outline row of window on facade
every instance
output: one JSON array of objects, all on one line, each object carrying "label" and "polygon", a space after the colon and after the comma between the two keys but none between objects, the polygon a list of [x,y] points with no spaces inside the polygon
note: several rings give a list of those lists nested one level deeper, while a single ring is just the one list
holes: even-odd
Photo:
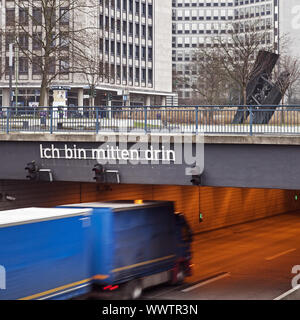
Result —
[{"label": "row of window on facade", "polygon": [[221,9],[216,9],[212,10],[208,9],[204,10],[205,9],[196,9],[188,10],[190,9],[180,10],[173,10],[173,20],[213,20],[211,19],[217,20],[221,19],[222,20],[229,19],[229,20],[233,18],[233,15],[237,19],[242,19],[246,18],[263,16],[272,14],[272,8],[270,3],[266,5],[260,5],[237,9],[227,9],[229,10]]},{"label": "row of window on facade", "polygon": [[[179,75],[184,75],[182,74],[189,75],[193,75],[200,74],[201,72],[201,68],[200,70],[197,64],[197,61],[204,60],[204,57],[199,56],[193,52],[177,52],[177,61],[181,62],[182,60],[184,62],[182,63],[172,64],[173,71],[177,73]],[[250,56],[250,60],[254,60],[257,55],[257,52]],[[187,62],[193,62],[191,63],[184,63],[185,60]],[[174,56],[176,55],[173,52]]]},{"label": "row of window on facade", "polygon": [[[23,7],[18,9],[19,23],[23,25],[29,25],[29,17],[31,17],[32,23],[36,25],[41,25],[43,20],[43,8],[33,4],[31,8],[27,8]],[[138,15],[141,13],[142,17],[146,17],[146,13],[148,12],[148,17],[152,19],[153,13],[153,8],[152,4],[148,4],[146,7],[146,3],[138,1],[129,0],[123,0],[122,3],[123,3],[122,8],[126,11],[128,6],[129,13],[134,13]],[[58,20],[60,24],[69,24],[70,18],[70,12],[71,10],[67,7],[62,7],[57,10],[59,12],[53,12],[51,7],[48,8],[49,14],[45,13],[44,16],[51,16],[52,21],[55,22],[56,20],[56,14],[60,14]],[[16,8],[6,8],[6,25],[10,26],[14,25],[16,17]],[[116,9],[121,10],[121,0],[114,1],[114,0],[109,1],[105,1],[106,5],[106,7],[110,7],[114,9],[116,4]],[[100,0],[100,6],[104,1]],[[127,6],[127,1],[129,2]]]},{"label": "row of window on facade", "polygon": [[270,2],[270,3],[274,1],[272,0],[235,0],[235,6],[247,5],[257,3],[263,3]]},{"label": "row of window on facade", "polygon": [[[225,23],[185,23],[183,24],[179,23],[177,24],[173,24],[173,34],[200,34],[207,33],[211,34],[212,33],[229,33],[233,30]],[[240,32],[244,32],[244,30],[249,31],[251,26],[253,22],[256,22],[254,26],[256,30],[263,30],[272,28],[273,24],[272,18],[268,18],[266,19],[260,19],[252,22],[240,22],[236,25],[239,29]]]},{"label": "row of window on facade", "polygon": [[[132,59],[133,56],[134,48],[135,46],[135,57],[139,59],[140,55],[142,59],[146,59],[147,52],[148,50],[148,60],[152,60],[153,54],[153,48],[151,47],[139,46],[127,43],[115,42],[115,40],[103,40],[101,37],[99,40],[99,48],[101,53],[104,48],[104,42],[105,44],[105,53],[109,53],[109,44],[110,46],[110,50],[112,54],[116,53],[119,57],[121,54],[121,49],[122,47],[123,56],[127,56],[127,52]],[[62,32],[58,34],[53,33],[51,46],[56,47],[61,50],[69,50],[69,34]],[[21,33],[18,35],[17,42],[19,47],[24,50],[31,50],[29,35],[25,33]],[[42,40],[42,33],[32,33],[32,50],[41,50],[43,41]],[[9,49],[9,44],[15,42],[15,36],[11,33],[7,33],[5,40],[5,49],[8,53]],[[1,43],[1,36],[0,41]]]},{"label": "row of window on facade", "polygon": [[267,15],[271,15],[272,13],[272,8],[271,4],[267,4],[265,5],[259,5],[247,7],[245,8],[235,9],[235,18],[239,19],[243,19],[245,18],[262,16]]},{"label": "row of window on facade", "polygon": [[[118,79],[127,80],[131,81],[135,80],[137,82],[141,81],[146,83],[147,75],[148,73],[148,83],[152,85],[153,79],[153,73],[152,69],[140,68],[136,68],[124,66],[116,65],[118,66],[106,64],[102,67],[103,73],[101,76],[104,78],[108,78],[111,80]],[[67,57],[64,57],[60,59],[57,67],[55,57],[51,57],[49,65],[49,74],[55,74],[59,69],[59,73],[63,74],[67,74],[69,71],[69,61]],[[26,57],[19,57],[17,62],[18,66],[18,75],[28,75],[29,71],[29,67],[31,63]],[[41,75],[41,59],[37,58],[33,58],[31,71],[33,75]],[[10,72],[9,67],[9,59],[7,56],[5,59],[5,75],[8,76]],[[13,66],[13,75],[15,72],[15,63]],[[0,64],[1,66],[1,59]]]},{"label": "row of window on facade", "polygon": [[[31,20],[32,24],[37,26],[42,25],[43,21],[43,9],[40,7],[32,7],[30,12],[28,8],[21,8],[17,9],[19,18],[18,19],[20,25],[21,23],[24,27],[29,25],[29,20]],[[54,26],[56,21],[58,21],[60,25],[68,25],[70,20],[69,21],[69,16],[70,10],[66,7],[60,7],[59,10],[59,15],[58,20],[56,17],[56,12],[51,12],[51,8],[45,9],[50,13],[45,13],[44,16],[51,16],[51,20]],[[6,26],[14,26],[16,21],[16,8],[6,8]]]},{"label": "row of window on facade", "polygon": [[[148,11],[148,17],[152,19],[153,13],[153,8],[152,4],[146,4],[145,1],[135,0],[106,0],[99,0],[100,5],[104,6],[107,8],[115,9],[120,10],[127,11],[132,14],[134,13],[137,15],[141,14],[143,16],[141,17],[146,17],[147,11]],[[147,9],[148,6],[148,10]]]},{"label": "row of window on facade", "polygon": [[[113,55],[121,56],[121,49],[122,51],[122,56],[125,58],[130,57],[128,58],[132,58],[146,60],[148,56],[148,61],[152,61],[153,57],[153,48],[151,47],[145,48],[147,47],[141,46],[135,46],[131,44],[116,42],[116,44],[114,40],[109,41],[109,40],[102,41],[104,40],[100,38],[99,45],[100,52],[103,52],[103,49],[105,54],[109,54],[109,52]],[[105,42],[105,46],[104,48],[104,44]]]},{"label": "row of window on facade", "polygon": [[172,6],[175,7],[188,7],[193,6],[191,7],[202,6],[206,6],[210,7],[211,6],[233,6],[234,2],[234,0],[173,0],[172,2]]},{"label": "row of window on facade", "polygon": [[123,35],[127,35],[127,31],[130,36],[136,35],[134,36],[139,37],[146,38],[147,36],[147,28],[148,30],[148,39],[151,40],[153,39],[153,30],[152,26],[148,26],[148,29],[145,24],[136,23],[125,21],[121,22],[121,20],[120,19],[110,18],[106,16],[105,20],[103,15],[99,15],[99,20],[100,28],[104,26],[104,30],[114,32],[115,30],[120,34],[122,28],[122,31]]},{"label": "row of window on facade", "polygon": [[243,5],[247,5],[257,3],[263,3],[273,1],[271,0],[173,0],[172,3],[173,7],[186,7],[193,6],[191,7],[202,6],[209,6],[207,7],[213,6],[217,7],[218,6],[231,6],[235,5],[236,6]]},{"label": "row of window on facade", "polygon": [[152,69],[141,68],[137,68],[124,66],[117,65],[116,67],[114,64],[108,65],[110,64],[105,64],[104,68],[103,75],[104,78],[108,78],[108,74],[111,80],[115,80],[115,76],[118,80],[122,79],[122,81],[125,80],[139,82],[139,81],[146,82],[147,80],[147,73],[148,75],[148,84],[152,84],[153,80],[153,73]]},{"label": "row of window on facade", "polygon": [[[173,48],[190,48],[205,47],[205,46],[209,47],[213,46],[218,47],[219,45],[218,43],[213,41],[214,40],[209,37],[205,38],[202,38],[194,39],[190,42],[189,43],[187,39],[184,43],[175,43],[173,44]],[[272,35],[269,33],[267,33],[264,38],[260,40],[261,45],[262,44],[269,44],[271,43]],[[183,59],[182,55],[179,52],[177,55],[177,59],[173,58],[173,61],[182,61]],[[191,59],[187,56],[186,55],[185,60],[185,61],[189,61]],[[234,45],[228,42],[228,46],[231,47]]]},{"label": "row of window on facade", "polygon": [[[41,69],[42,63],[42,58],[40,57],[33,57],[31,62],[27,57],[18,57],[17,61],[18,69],[18,74],[21,75],[27,75],[28,77],[29,70],[29,66],[32,65],[31,71],[33,76],[34,75],[41,75],[42,71]],[[70,73],[69,72],[69,58],[67,57],[61,57],[58,61],[53,57],[51,57],[49,63],[49,68],[48,73],[50,74],[54,74],[59,71],[59,73],[64,74]],[[5,75],[9,75],[10,70],[9,69],[9,57],[5,57]],[[13,73],[15,73],[15,62],[14,60],[13,69]],[[0,66],[1,64],[1,59],[0,61]]]},{"label": "row of window on facade", "polygon": [[[32,34],[32,36],[30,36],[26,33],[19,33],[16,39],[14,33],[7,33],[5,37],[5,50],[9,52],[9,44],[12,43],[17,43],[19,48],[23,49],[24,50],[37,50],[41,50],[42,48],[43,41],[41,32],[37,32]],[[56,33],[52,33],[52,40],[51,47],[56,47],[61,50],[68,50],[69,48],[69,33],[67,32],[61,32],[57,34]],[[1,35],[0,38],[1,40]],[[31,46],[30,44],[31,41]]]},{"label": "row of window on facade", "polygon": [[211,19],[220,20],[231,19],[233,18],[234,10],[230,9],[228,10],[222,9],[220,10],[216,9],[212,10],[208,9],[204,10],[205,9],[194,9],[190,10],[186,9],[187,10],[173,10],[173,20],[179,21],[182,20],[187,20],[185,21],[194,20],[213,20]]}]

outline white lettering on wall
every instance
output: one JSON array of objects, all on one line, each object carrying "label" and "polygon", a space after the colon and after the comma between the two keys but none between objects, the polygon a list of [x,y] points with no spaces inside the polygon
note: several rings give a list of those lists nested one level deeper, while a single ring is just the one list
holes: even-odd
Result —
[{"label": "white lettering on wall", "polygon": [[175,163],[176,159],[176,155],[175,151],[167,149],[163,146],[160,150],[155,150],[152,145],[149,149],[136,149],[132,148],[128,150],[126,149],[122,149],[118,146],[107,145],[103,145],[97,149],[79,148],[76,144],[70,145],[65,144],[63,148],[59,148],[52,144],[51,147],[44,147],[43,144],[40,144],[40,159],[56,159],[79,160],[105,160],[106,162],[113,161],[126,161],[124,162],[133,161],[167,161]]}]

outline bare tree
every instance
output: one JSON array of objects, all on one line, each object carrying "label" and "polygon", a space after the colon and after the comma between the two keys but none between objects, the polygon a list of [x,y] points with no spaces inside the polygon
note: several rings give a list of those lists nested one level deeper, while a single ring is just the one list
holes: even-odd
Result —
[{"label": "bare tree", "polygon": [[195,54],[193,58],[194,61],[191,64],[191,69],[193,81],[192,87],[196,95],[200,96],[203,103],[208,105],[219,104],[223,103],[226,96],[228,97],[227,76],[222,63],[221,62],[220,52],[216,50],[208,48],[209,49],[198,50]]},{"label": "bare tree", "polygon": [[87,32],[83,39],[81,45],[75,48],[74,53],[76,56],[76,65],[74,65],[73,70],[75,72],[82,75],[84,81],[88,83],[90,90],[90,106],[95,106],[96,87],[103,81],[104,76],[108,76],[108,71],[107,69],[108,65],[104,65],[103,61],[100,57],[99,46],[99,39],[95,33],[93,35]]},{"label": "bare tree", "polygon": [[[208,88],[211,81],[211,85],[224,91],[223,83],[229,83],[231,87],[239,88],[242,98],[244,104],[247,96],[246,90],[251,78],[256,56],[259,50],[273,51],[273,47],[271,43],[270,34],[270,26],[263,25],[262,21],[258,20],[254,22],[236,22],[229,24],[225,34],[216,35],[213,42],[209,48],[195,50],[197,55],[202,58],[198,62],[200,70],[208,70],[199,79],[201,84],[206,83],[208,84],[207,88],[202,87],[201,93],[209,94],[211,99],[217,103],[219,96],[212,97],[218,92],[212,88],[211,93],[204,93]],[[201,88],[198,81],[197,89]]]},{"label": "bare tree", "polygon": [[47,101],[48,91],[51,83],[61,77],[66,78],[71,75],[73,71],[73,67],[76,63],[76,58],[74,54],[74,48],[82,46],[82,34],[92,27],[85,22],[89,19],[82,19],[82,15],[88,14],[89,10],[93,9],[96,4],[96,0],[30,0],[24,1],[14,0],[14,7],[16,12],[7,13],[6,30],[6,43],[13,42],[18,47],[20,54],[20,61],[25,64],[32,66],[32,73],[34,78],[41,80],[40,95],[40,105],[47,105]]},{"label": "bare tree", "polygon": [[277,79],[277,84],[283,96],[282,101],[282,106],[285,102],[285,96],[287,96],[288,104],[291,104],[291,101],[300,86],[300,61],[299,57],[291,56],[289,48],[291,43],[290,37],[286,34],[280,38],[280,57],[276,67],[274,71],[274,78]]},{"label": "bare tree", "polygon": [[[190,79],[189,78],[184,76],[184,74],[183,70],[177,70],[174,68],[173,67],[172,75],[173,91],[175,92],[179,92],[182,88],[188,84]],[[183,104],[183,100],[182,102],[180,97],[179,102],[181,104]]]},{"label": "bare tree", "polygon": [[216,41],[221,51],[221,62],[229,78],[236,83],[239,88],[243,98],[243,102],[246,103],[247,97],[246,89],[252,77],[252,73],[258,51],[262,49],[266,51],[273,51],[273,47],[269,38],[270,34],[268,28],[262,24],[262,20],[256,20],[258,21],[244,23],[240,22],[230,25],[227,42],[223,37],[217,37]]},{"label": "bare tree", "polygon": [[[300,61],[298,57],[294,57],[286,55],[280,57],[279,66],[278,70],[275,73],[275,77],[278,79],[277,84],[283,96],[282,100],[282,104],[286,103],[285,102],[285,96],[287,96],[288,104],[291,104],[292,97],[294,96],[296,89],[299,89],[300,81]],[[286,75],[283,78],[282,75]]]}]

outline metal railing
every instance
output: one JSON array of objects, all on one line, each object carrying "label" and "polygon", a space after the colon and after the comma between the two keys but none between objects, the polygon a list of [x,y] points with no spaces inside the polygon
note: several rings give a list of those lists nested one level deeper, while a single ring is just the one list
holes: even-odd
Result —
[{"label": "metal railing", "polygon": [[[220,134],[242,134],[246,135],[267,134],[300,134],[300,106],[263,106],[263,109],[253,106],[178,106],[174,107],[158,106],[147,107],[143,106],[123,107],[81,107],[73,108],[63,107],[59,108],[51,107],[0,107],[0,132],[46,132],[50,133],[61,132],[89,132],[98,133],[111,131],[116,132],[158,132]],[[270,114],[268,123],[258,123],[256,119],[261,119],[266,113]],[[236,123],[234,120],[237,114],[244,118],[243,123]]]}]

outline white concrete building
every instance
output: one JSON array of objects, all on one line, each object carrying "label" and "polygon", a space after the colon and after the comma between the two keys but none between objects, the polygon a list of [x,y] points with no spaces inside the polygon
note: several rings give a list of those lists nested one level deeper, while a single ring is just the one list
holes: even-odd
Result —
[{"label": "white concrete building", "polygon": [[[278,45],[278,1],[286,3],[293,0],[173,0],[173,37],[172,44],[173,50],[172,55],[173,65],[173,69],[177,74],[192,78],[192,70],[190,70],[190,64],[192,60],[193,53],[197,47],[210,47],[213,43],[213,38],[217,35],[222,35],[226,36],[228,24],[236,21],[246,25],[249,21],[259,20],[261,30],[270,30],[266,34],[265,43],[270,44],[274,43],[276,49]],[[193,91],[190,84],[185,84],[180,87],[178,91],[180,102],[190,101],[193,97]]]},{"label": "white concrete building", "polygon": [[[166,99],[172,95],[172,5],[171,0],[99,0],[93,9],[94,15],[92,24],[97,26],[97,32],[93,31],[93,38],[96,34],[95,42],[99,50],[99,57],[103,67],[103,76],[96,84],[97,95],[95,99],[95,105],[106,105],[106,93],[112,93],[112,105],[134,104],[145,105],[165,105]],[[18,90],[18,101],[22,106],[39,100],[39,90],[41,78],[34,68],[19,51],[18,62],[18,79],[13,78],[13,89],[16,93],[16,79]],[[66,72],[52,81],[51,85],[69,87],[68,96],[68,104],[74,104],[75,106],[88,105],[89,101],[88,97],[89,93],[88,83],[82,75]],[[0,98],[2,106],[9,105],[8,41],[8,37],[2,37],[2,71],[0,81]],[[7,28],[8,16],[18,20],[22,13],[14,5],[14,1],[0,0],[1,11],[0,24],[3,31]],[[25,39],[26,45],[30,48],[34,45],[32,40]],[[91,25],[90,17],[79,16]],[[53,99],[50,90],[49,101],[50,106]],[[64,64],[71,65],[74,61],[69,60]],[[72,16],[66,23],[72,23]],[[32,22],[26,22],[30,27]],[[69,57],[73,54],[70,50]],[[122,100],[125,94],[126,99]]]},{"label": "white concrete building", "polygon": [[249,23],[255,23],[258,31],[262,31],[266,37],[262,41],[262,45],[266,44],[269,45],[274,45],[274,50],[279,52],[278,43],[278,30],[275,29],[278,24],[278,15],[276,14],[278,11],[278,6],[276,1],[272,0],[235,0],[235,7],[234,20],[239,22],[245,27]]}]

